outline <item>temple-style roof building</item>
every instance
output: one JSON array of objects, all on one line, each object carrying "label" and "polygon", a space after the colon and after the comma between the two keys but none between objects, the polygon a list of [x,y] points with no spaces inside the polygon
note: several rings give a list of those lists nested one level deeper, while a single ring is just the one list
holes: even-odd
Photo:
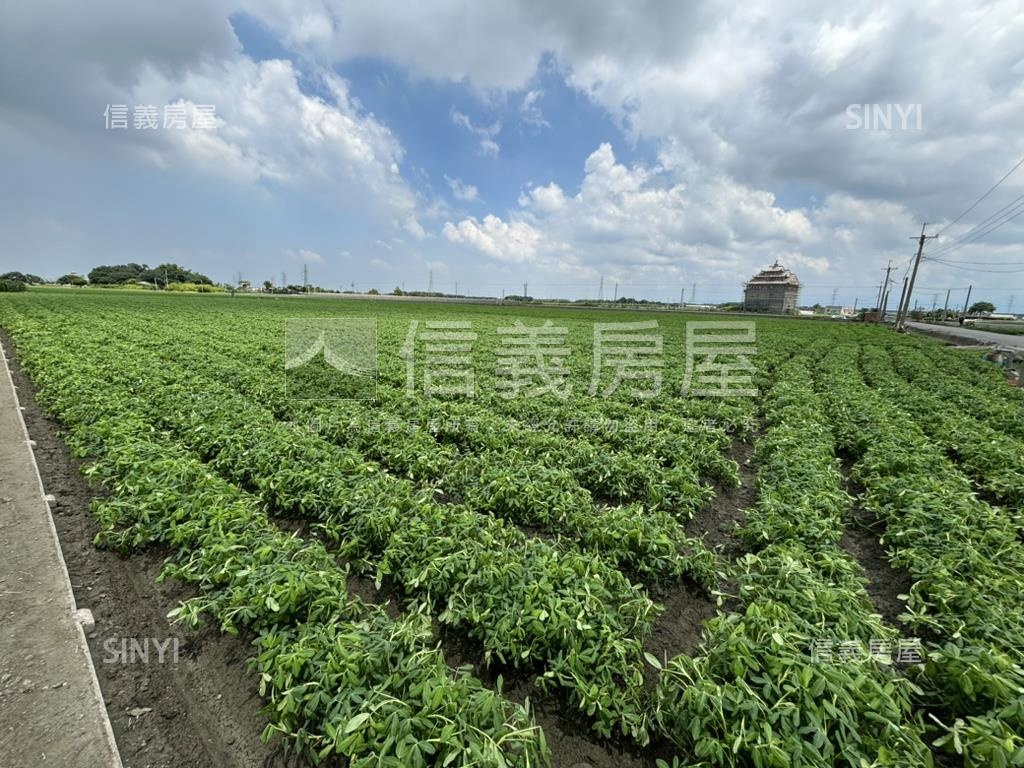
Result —
[{"label": "temple-style roof building", "polygon": [[795,274],[781,265],[776,261],[772,266],[765,268],[744,284],[744,310],[749,311],[756,311],[781,314],[796,310],[800,286],[799,280]]}]

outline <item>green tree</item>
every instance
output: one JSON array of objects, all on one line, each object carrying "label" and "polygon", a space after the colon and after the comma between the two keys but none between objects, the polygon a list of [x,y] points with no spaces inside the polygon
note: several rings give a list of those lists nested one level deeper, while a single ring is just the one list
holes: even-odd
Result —
[{"label": "green tree", "polygon": [[996,307],[993,303],[986,301],[979,301],[971,305],[968,311],[968,314],[974,314],[991,313],[995,311]]},{"label": "green tree", "polygon": [[60,276],[55,282],[59,285],[64,285],[83,286],[88,284],[88,282],[83,276],[72,273],[71,273]]},{"label": "green tree", "polygon": [[115,285],[133,282],[143,279],[143,275],[149,270],[145,264],[129,263],[120,265],[103,265],[93,268],[88,275],[89,282],[96,285]]},{"label": "green tree", "polygon": [[212,285],[212,280],[203,274],[186,269],[174,263],[166,263],[145,271],[139,279],[161,285],[173,283],[190,283]]}]

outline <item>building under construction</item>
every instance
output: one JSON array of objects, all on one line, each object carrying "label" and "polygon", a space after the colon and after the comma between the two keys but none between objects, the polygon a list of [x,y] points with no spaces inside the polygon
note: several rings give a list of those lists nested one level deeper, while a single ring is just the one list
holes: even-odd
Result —
[{"label": "building under construction", "polygon": [[795,274],[781,265],[776,261],[773,265],[761,271],[744,284],[744,310],[782,314],[796,310],[800,286],[800,282]]}]

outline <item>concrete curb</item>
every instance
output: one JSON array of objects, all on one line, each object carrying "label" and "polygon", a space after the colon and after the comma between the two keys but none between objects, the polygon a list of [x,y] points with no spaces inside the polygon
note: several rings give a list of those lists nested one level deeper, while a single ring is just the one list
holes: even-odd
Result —
[{"label": "concrete curb", "polygon": [[[95,738],[103,743],[97,747],[100,757],[90,759],[101,761],[92,763],[98,768],[123,768],[121,760],[88,645],[85,626],[93,625],[92,614],[88,609],[78,609],[52,514],[51,505],[55,500],[52,495],[46,494],[33,450],[34,442],[30,438],[24,418],[24,408],[21,404],[7,361],[7,351],[0,342],[3,372],[0,378],[0,387],[8,388],[13,398],[17,420],[27,451],[38,492],[37,501],[46,508],[45,520],[52,552],[48,553],[59,566],[59,583],[64,612],[74,628],[74,643],[73,654],[81,656],[84,662],[78,670],[88,678],[83,682],[89,689],[88,707],[94,710],[91,716],[99,726],[102,733],[95,734]],[[63,723],[55,722],[43,724],[44,728],[54,732],[60,730]]]}]

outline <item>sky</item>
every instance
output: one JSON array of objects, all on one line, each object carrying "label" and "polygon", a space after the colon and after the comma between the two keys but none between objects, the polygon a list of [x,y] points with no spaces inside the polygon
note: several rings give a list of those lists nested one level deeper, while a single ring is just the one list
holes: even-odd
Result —
[{"label": "sky", "polygon": [[175,262],[223,282],[300,282],[304,267],[311,282],[332,289],[433,290],[477,295],[527,292],[539,298],[630,297],[715,303],[741,299],[743,281],[776,260],[799,274],[802,303],[872,306],[890,260],[897,296],[922,227],[939,238],[928,241],[914,297],[924,306],[963,303],[967,287],[1002,310],[1024,311],[1024,214],[1012,220],[1024,197],[1024,165],[969,210],[1024,154],[1024,7],[1018,2],[679,2],[675,0],[517,1],[184,0],[173,3],[103,0],[87,4],[38,0],[5,6],[0,27],[0,271],[17,270],[50,278],[102,264]]}]

